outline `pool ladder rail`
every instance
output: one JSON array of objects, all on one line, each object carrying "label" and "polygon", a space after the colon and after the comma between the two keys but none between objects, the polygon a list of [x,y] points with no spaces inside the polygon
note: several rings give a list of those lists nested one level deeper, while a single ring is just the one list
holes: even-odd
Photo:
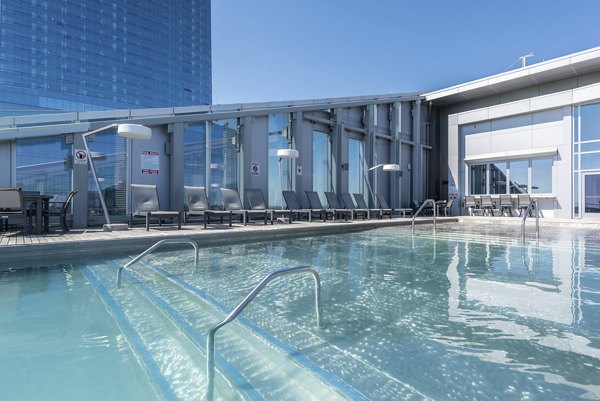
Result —
[{"label": "pool ladder rail", "polygon": [[128,268],[133,265],[139,261],[144,257],[158,248],[166,244],[191,244],[193,247],[195,252],[194,267],[197,267],[198,257],[199,251],[198,246],[195,241],[185,238],[173,238],[169,239],[164,239],[159,241],[150,247],[123,266],[120,266],[117,272],[117,281],[116,279],[117,288],[120,288],[121,284],[121,278],[123,269]]},{"label": "pool ladder rail", "polygon": [[524,241],[525,237],[525,225],[527,217],[531,214],[532,208],[535,212],[536,224],[536,239],[540,240],[539,239],[539,232],[540,234],[539,225],[539,211],[537,199],[531,198],[528,204],[527,208],[523,214],[521,225],[521,240]]},{"label": "pool ladder rail", "polygon": [[431,203],[433,211],[433,229],[435,232],[436,228],[437,210],[437,206],[435,200],[431,199],[428,199],[424,201],[423,202],[415,214],[413,215],[412,220],[412,234],[414,234],[415,220],[416,217],[418,216],[428,203]]},{"label": "pool ladder rail", "polygon": [[318,328],[322,327],[322,323],[321,316],[322,312],[321,303],[321,291],[320,278],[316,270],[309,266],[298,266],[275,271],[265,276],[243,300],[226,316],[224,320],[212,327],[209,331],[207,337],[207,384],[206,401],[212,401],[214,394],[214,378],[215,374],[214,359],[214,344],[216,332],[222,327],[233,321],[270,281],[280,276],[288,275],[298,273],[308,273],[312,275],[315,283],[315,303],[317,323]]}]

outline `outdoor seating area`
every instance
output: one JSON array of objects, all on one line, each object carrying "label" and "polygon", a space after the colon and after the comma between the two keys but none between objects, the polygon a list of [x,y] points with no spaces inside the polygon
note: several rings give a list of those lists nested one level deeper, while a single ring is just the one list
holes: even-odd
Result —
[{"label": "outdoor seating area", "polygon": [[[470,216],[487,216],[522,217],[528,208],[533,198],[528,194],[524,194],[512,195],[505,194],[501,195],[466,195],[464,198],[463,207]],[[533,215],[535,208],[535,201],[531,206],[529,215]]]}]

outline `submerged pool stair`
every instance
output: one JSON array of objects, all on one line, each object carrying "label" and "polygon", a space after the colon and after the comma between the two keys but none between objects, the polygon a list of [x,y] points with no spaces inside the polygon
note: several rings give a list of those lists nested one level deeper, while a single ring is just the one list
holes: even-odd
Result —
[{"label": "submerged pool stair", "polygon": [[[209,297],[201,297],[182,280],[159,267],[139,266],[143,271],[143,278],[126,270],[123,274],[128,283],[120,289],[115,289],[114,274],[121,267],[115,263],[110,269],[105,266],[89,266],[87,270],[91,282],[97,286],[106,303],[117,312],[119,325],[131,325],[130,330],[124,330],[130,343],[137,345],[134,349],[140,360],[151,365],[147,370],[155,378],[158,369],[165,378],[157,380],[159,390],[165,399],[200,399],[207,391],[205,341],[204,335],[214,323],[222,320],[225,307]],[[352,393],[342,385],[337,388],[319,376],[319,369],[311,369],[310,364],[298,364],[299,359],[292,350],[283,351],[247,327],[242,317],[240,324],[236,324],[219,335],[215,360],[221,374],[216,381],[215,399],[247,399],[251,400],[274,399],[320,400],[325,399],[364,399],[360,393]],[[255,388],[253,383],[259,383],[260,389]],[[168,387],[165,383],[170,383],[171,395]],[[234,386],[227,385],[230,380]]]}]

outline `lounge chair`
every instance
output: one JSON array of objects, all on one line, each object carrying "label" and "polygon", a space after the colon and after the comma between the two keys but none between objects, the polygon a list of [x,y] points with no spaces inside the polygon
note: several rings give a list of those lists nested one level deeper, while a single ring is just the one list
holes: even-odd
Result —
[{"label": "lounge chair", "polygon": [[499,206],[500,210],[500,214],[503,215],[506,213],[507,216],[512,216],[513,203],[510,195],[500,195]]},{"label": "lounge chair", "polygon": [[356,218],[357,214],[362,214],[363,220],[370,219],[370,210],[368,207],[366,208],[357,207],[350,193],[340,193],[341,199],[346,209],[350,209],[352,212],[352,219]]},{"label": "lounge chair", "polygon": [[159,226],[162,226],[162,218],[177,218],[178,224],[178,229],[181,229],[181,222],[182,212],[176,211],[165,211],[160,209],[158,197],[158,193],[156,185],[151,185],[131,184],[133,204],[134,204],[134,210],[130,213],[129,224],[130,229],[133,225],[133,217],[141,217],[145,218],[146,231],[149,231],[150,219],[154,217],[158,219]]},{"label": "lounge chair", "polygon": [[265,210],[248,210],[243,208],[240,196],[238,190],[224,188],[220,188],[224,209],[236,213],[242,212],[241,214],[243,217],[243,224],[246,225],[250,221],[253,216],[262,216],[262,217],[266,226],[269,213]]},{"label": "lounge chair", "polygon": [[[422,209],[422,215],[424,215],[433,216],[434,212],[433,207],[430,202]],[[423,202],[419,202],[415,200],[413,200],[414,211],[415,213],[419,210],[422,205]]]},{"label": "lounge chair", "polygon": [[25,208],[23,202],[23,196],[21,188],[0,188],[0,229],[4,230],[8,230],[8,220],[9,216],[23,216],[25,222],[24,226],[25,228],[25,232],[29,232],[29,228],[31,227],[31,221]]},{"label": "lounge chair", "polygon": [[[358,193],[354,193],[353,195],[357,205],[359,209],[367,209],[369,212],[369,217],[374,216],[380,219],[382,218],[383,214],[383,212],[381,208],[369,208],[362,194]],[[391,213],[390,216],[391,218]]]},{"label": "lounge chair", "polygon": [[468,214],[472,216],[478,212],[479,208],[474,196],[472,195],[465,195],[464,200],[464,206],[466,210],[467,208]]},{"label": "lounge chair", "polygon": [[[529,205],[530,201],[530,195],[518,195],[518,204],[519,216],[523,216],[522,215],[527,209]],[[531,211],[533,210],[533,206],[530,212],[530,217],[531,215]]]},{"label": "lounge chair", "polygon": [[64,201],[58,201],[50,202],[48,210],[43,210],[43,216],[46,217],[56,216],[59,217],[60,222],[63,232],[68,232],[69,230],[67,223],[66,217],[69,211],[70,206],[73,199],[77,191],[71,191],[66,197]]},{"label": "lounge chair", "polygon": [[263,210],[267,212],[270,216],[272,226],[277,215],[287,216],[288,221],[291,225],[292,221],[292,213],[290,210],[282,209],[268,209],[261,189],[246,189],[246,195],[248,199],[251,210],[255,210],[259,211]]},{"label": "lounge chair", "polygon": [[399,214],[401,213],[403,218],[406,217],[406,214],[413,215],[413,208],[399,208],[401,209],[390,208],[385,198],[380,194],[376,194],[376,197],[379,204],[382,216],[382,218],[384,214],[389,214],[391,219],[394,213]]},{"label": "lounge chair", "polygon": [[325,221],[326,213],[324,209],[307,209],[302,207],[295,192],[293,191],[282,191],[282,193],[288,209],[297,215],[297,219],[299,220],[302,214],[306,214],[309,222],[311,222],[313,215],[319,214],[319,217]]},{"label": "lounge chair", "polygon": [[223,221],[223,217],[228,217],[229,228],[232,226],[232,220],[233,212],[224,210],[211,210],[206,192],[205,187],[184,186],[184,191],[187,210],[184,215],[184,223],[187,222],[190,216],[202,216],[203,218],[204,228],[206,229],[211,220],[211,216],[220,217],[221,224]]},{"label": "lounge chair", "polygon": [[[327,218],[327,216],[331,214],[333,221],[335,221],[338,212],[336,209],[324,208],[316,191],[306,191],[306,195],[311,209],[318,210],[322,211],[325,215],[324,222]],[[347,214],[345,214],[346,219],[347,221]]]},{"label": "lounge chair", "polygon": [[347,208],[340,203],[337,196],[334,192],[324,192],[326,198],[329,206],[329,209],[333,209],[337,215],[344,215],[346,221],[349,214],[352,220],[354,215],[351,209]]},{"label": "lounge chair", "polygon": [[483,211],[483,215],[487,214],[485,213],[487,212],[491,213],[492,216],[494,216],[494,207],[491,196],[487,195],[483,195],[481,198],[481,207]]}]

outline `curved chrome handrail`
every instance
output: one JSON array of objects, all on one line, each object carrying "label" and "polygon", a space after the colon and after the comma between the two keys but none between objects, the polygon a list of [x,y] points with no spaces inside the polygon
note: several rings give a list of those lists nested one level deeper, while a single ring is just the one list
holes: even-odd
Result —
[{"label": "curved chrome handrail", "polygon": [[277,277],[290,274],[306,272],[312,274],[315,284],[315,295],[317,322],[317,327],[322,327],[321,312],[321,292],[320,279],[316,270],[309,266],[298,266],[294,267],[275,271],[269,274],[258,284],[254,288],[225,318],[225,319],[211,328],[208,333],[207,338],[207,377],[208,381],[206,397],[207,401],[213,401],[214,385],[214,339],[217,330],[234,320],[270,281]]},{"label": "curved chrome handrail", "polygon": [[521,225],[521,238],[523,242],[525,238],[525,226],[526,220],[529,215],[531,211],[533,206],[535,205],[534,209],[535,211],[536,225],[536,239],[540,240],[539,239],[539,213],[538,204],[537,199],[531,198],[528,204],[528,206],[523,215]]},{"label": "curved chrome handrail", "polygon": [[120,287],[121,283],[122,270],[131,266],[136,263],[148,254],[152,252],[159,247],[165,244],[176,244],[189,243],[194,247],[195,253],[194,267],[197,267],[199,249],[197,244],[192,240],[185,238],[171,238],[169,239],[164,239],[159,241],[150,247],[123,266],[120,266],[117,273],[117,279],[116,283],[118,288]]},{"label": "curved chrome handrail", "polygon": [[432,199],[426,199],[421,205],[415,214],[413,215],[412,220],[412,232],[414,235],[414,228],[415,218],[417,217],[427,204],[427,203],[431,203],[432,204],[433,212],[434,232],[436,229],[437,209],[435,201]]}]

